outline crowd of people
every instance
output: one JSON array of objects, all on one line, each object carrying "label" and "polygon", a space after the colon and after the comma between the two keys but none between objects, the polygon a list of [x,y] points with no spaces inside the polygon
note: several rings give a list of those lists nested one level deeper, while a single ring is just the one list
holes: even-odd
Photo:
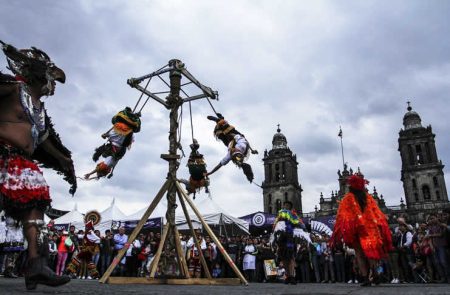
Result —
[{"label": "crowd of people", "polygon": [[[378,269],[384,283],[450,283],[449,256],[450,235],[449,231],[448,214],[430,214],[427,222],[414,227],[406,222],[404,218],[400,217],[396,226],[392,227],[393,249],[389,252],[389,256],[381,260]],[[73,225],[67,230],[58,230],[50,223],[48,227],[49,254],[48,259],[49,265],[58,275],[67,274],[80,279],[97,279],[104,273],[119,250],[123,248],[129,239],[123,227],[114,232],[109,229],[102,233],[97,230],[92,231],[98,238],[89,251],[91,255],[88,259],[93,263],[98,271],[96,276],[91,276],[92,272],[84,271],[80,268],[71,273],[69,266],[75,257],[79,256],[85,246],[85,230],[77,230]],[[329,244],[330,237],[325,234],[310,232],[311,242],[304,240],[298,244],[295,253],[295,281],[301,283],[358,283],[361,279],[358,274],[358,265],[355,258],[355,251],[344,244],[331,248]],[[256,236],[243,235],[230,237],[220,236],[218,238],[231,258],[249,282],[286,282],[286,266],[278,257],[269,236]],[[161,241],[161,233],[149,231],[138,235],[112,274],[114,276],[141,277],[149,276],[153,259]],[[6,277],[14,278],[23,275],[22,268],[25,262],[24,254],[23,236],[20,229],[14,229],[15,225],[3,219],[0,224],[0,230],[4,238],[0,242],[0,272]],[[197,231],[197,237],[211,277],[219,278],[236,277],[236,275],[210,237]],[[206,277],[205,270],[202,265],[193,238],[188,235],[181,235],[181,245],[187,261],[191,277]],[[180,273],[175,251],[167,246],[163,251],[155,275],[178,277]],[[276,264],[276,276],[268,275],[266,268],[272,258]]]}]

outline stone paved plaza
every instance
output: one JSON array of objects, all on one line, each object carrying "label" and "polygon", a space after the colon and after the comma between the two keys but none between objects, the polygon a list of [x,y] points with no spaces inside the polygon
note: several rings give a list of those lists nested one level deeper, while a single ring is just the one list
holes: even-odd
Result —
[{"label": "stone paved plaza", "polygon": [[363,288],[358,285],[346,284],[308,284],[288,285],[268,283],[264,284],[260,283],[251,284],[248,286],[196,286],[174,285],[117,285],[101,284],[96,281],[74,280],[65,286],[57,288],[38,286],[38,290],[26,292],[23,279],[10,279],[0,278],[0,294],[87,294],[91,295],[108,294],[171,294],[206,294],[210,295],[223,294],[331,294],[335,295],[346,294],[393,294],[397,295],[404,294],[450,294],[450,285],[446,284],[431,284],[423,285],[413,284],[391,285],[386,284],[375,287],[369,287]]}]

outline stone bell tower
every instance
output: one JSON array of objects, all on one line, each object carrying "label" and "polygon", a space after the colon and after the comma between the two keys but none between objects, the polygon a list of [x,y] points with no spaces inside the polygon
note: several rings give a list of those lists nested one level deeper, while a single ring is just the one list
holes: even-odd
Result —
[{"label": "stone bell tower", "polygon": [[401,176],[408,210],[422,210],[439,208],[448,204],[448,198],[444,176],[442,161],[438,159],[435,142],[435,135],[432,131],[431,125],[423,127],[421,123],[421,119],[418,113],[413,110],[408,101],[407,111],[403,118],[403,122],[404,128],[400,130],[398,139],[402,165]]},{"label": "stone bell tower", "polygon": [[263,159],[265,171],[265,179],[262,184],[264,203],[264,213],[276,214],[282,208],[282,204],[286,201],[290,201],[297,212],[302,212],[302,198],[301,194],[302,190],[298,180],[298,165],[297,158],[288,147],[286,138],[281,132],[279,125],[278,126],[277,133],[273,136],[272,145],[272,149],[269,151],[265,150]]}]

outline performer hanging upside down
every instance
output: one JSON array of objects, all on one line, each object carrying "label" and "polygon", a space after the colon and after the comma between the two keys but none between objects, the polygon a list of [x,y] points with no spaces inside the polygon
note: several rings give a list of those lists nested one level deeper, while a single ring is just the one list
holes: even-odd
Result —
[{"label": "performer hanging upside down", "polygon": [[244,161],[247,159],[251,151],[252,154],[257,154],[258,152],[250,147],[249,143],[245,137],[231,125],[227,122],[221,114],[217,114],[219,117],[210,116],[206,117],[210,120],[216,122],[214,133],[215,137],[221,140],[228,149],[228,153],[212,171],[205,174],[207,176],[212,174],[231,161],[244,171],[244,173],[248,180],[252,183],[254,176],[251,166]]},{"label": "performer hanging upside down", "polygon": [[[140,114],[132,112],[131,108],[127,107],[115,115],[112,119],[113,127],[108,131],[102,135],[102,138],[108,139],[108,142],[97,148],[94,153],[93,159],[96,163],[101,155],[105,159],[97,164],[95,169],[85,175],[85,180],[98,179],[107,176],[110,178],[115,167],[118,161],[123,157],[126,152],[127,148],[130,148],[134,138],[134,133],[139,133],[141,125]],[[90,176],[96,174],[93,178]]]},{"label": "performer hanging upside down", "polygon": [[205,187],[205,192],[209,193],[208,187],[209,183],[209,178],[205,177],[205,173],[207,172],[206,168],[206,164],[203,155],[198,152],[199,146],[198,142],[195,138],[190,146],[191,150],[187,165],[189,170],[190,176],[189,180],[184,179],[180,179],[181,183],[185,184],[188,194],[194,194],[193,200],[195,199],[195,195],[197,191],[198,191],[203,187]]},{"label": "performer hanging upside down", "polygon": [[336,221],[330,243],[332,249],[343,242],[349,247],[355,249],[359,269],[364,279],[361,286],[370,286],[372,283],[379,284],[379,277],[376,270],[381,259],[387,256],[389,251],[392,247],[392,241],[391,234],[386,217],[379,208],[376,202],[371,195],[366,192],[365,185],[369,183],[360,174],[354,174],[349,177],[347,181],[349,185],[349,192],[344,196],[339,205]]},{"label": "performer hanging upside down", "polygon": [[0,41],[10,69],[15,76],[5,75],[0,72],[0,205],[5,211],[7,215],[22,223],[25,237],[28,243],[27,260],[25,275],[26,289],[35,289],[38,284],[57,286],[67,283],[71,279],[66,276],[58,276],[48,267],[47,260],[49,250],[47,238],[43,233],[45,223],[43,219],[46,208],[50,207],[51,201],[48,186],[39,167],[36,162],[45,167],[52,168],[60,174],[64,175],[64,179],[71,184],[70,194],[74,194],[77,187],[71,153],[61,142],[40,98],[53,95],[55,90],[55,81],[65,83],[65,73],[53,63],[45,52],[35,48],[18,50],[14,47]]}]

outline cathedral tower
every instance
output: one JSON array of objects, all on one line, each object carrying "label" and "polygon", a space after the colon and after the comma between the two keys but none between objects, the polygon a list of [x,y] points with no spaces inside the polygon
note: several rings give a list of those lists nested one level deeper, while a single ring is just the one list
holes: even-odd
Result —
[{"label": "cathedral tower", "polygon": [[302,212],[301,187],[298,181],[298,164],[296,156],[288,147],[286,137],[282,134],[278,124],[277,133],[273,136],[272,145],[272,149],[269,151],[265,150],[263,159],[265,171],[265,179],[262,183],[264,203],[264,212],[272,214],[276,214],[282,207],[283,202],[288,201],[292,202],[293,208],[297,210],[297,212]]},{"label": "cathedral tower", "polygon": [[438,208],[448,203],[448,199],[443,170],[444,166],[438,158],[435,143],[435,134],[433,134],[431,125],[423,127],[421,123],[421,119],[418,113],[413,111],[409,101],[407,111],[403,118],[404,129],[401,129],[399,133],[399,150],[402,162],[401,179],[403,183],[405,197],[408,209],[414,209],[418,210]]}]

